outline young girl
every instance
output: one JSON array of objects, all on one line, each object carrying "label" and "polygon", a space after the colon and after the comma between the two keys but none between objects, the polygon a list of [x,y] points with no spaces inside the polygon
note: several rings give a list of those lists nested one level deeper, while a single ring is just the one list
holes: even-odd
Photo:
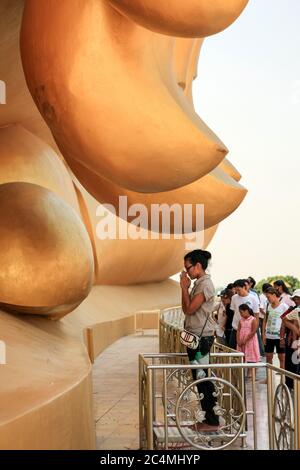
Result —
[{"label": "young girl", "polygon": [[245,362],[260,362],[260,354],[258,341],[256,333],[257,327],[257,322],[254,316],[253,310],[246,304],[241,304],[239,310],[241,317],[238,327],[237,336],[237,349],[245,354]]}]

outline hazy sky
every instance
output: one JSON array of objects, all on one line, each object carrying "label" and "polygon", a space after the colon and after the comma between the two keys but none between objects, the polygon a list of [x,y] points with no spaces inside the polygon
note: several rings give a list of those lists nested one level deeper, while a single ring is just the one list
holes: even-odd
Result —
[{"label": "hazy sky", "polygon": [[269,275],[288,274],[300,277],[300,151],[299,147],[300,123],[300,0],[250,0],[248,6],[238,20],[224,32],[205,40],[199,60],[198,77],[194,85],[194,101],[197,112],[222,140],[229,149],[228,158],[242,174],[241,183],[248,188],[248,195],[236,212],[220,224],[218,231],[209,248],[213,255],[211,271],[215,285],[220,287],[237,278],[252,275],[258,280]]}]

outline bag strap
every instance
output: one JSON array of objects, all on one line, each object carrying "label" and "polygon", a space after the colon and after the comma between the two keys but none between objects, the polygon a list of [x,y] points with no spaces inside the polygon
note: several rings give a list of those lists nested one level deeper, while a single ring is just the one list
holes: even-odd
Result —
[{"label": "bag strap", "polygon": [[190,334],[195,336],[198,337],[199,341],[201,340],[203,333],[204,330],[208,320],[210,314],[208,312],[208,314],[205,321],[204,325],[200,334],[201,335],[198,335],[194,333],[192,333],[187,330],[183,330],[181,331],[186,331]]},{"label": "bag strap", "polygon": [[199,337],[199,340],[202,338],[203,332],[207,323],[210,313],[208,313],[206,319],[206,320],[202,329],[201,333]]}]

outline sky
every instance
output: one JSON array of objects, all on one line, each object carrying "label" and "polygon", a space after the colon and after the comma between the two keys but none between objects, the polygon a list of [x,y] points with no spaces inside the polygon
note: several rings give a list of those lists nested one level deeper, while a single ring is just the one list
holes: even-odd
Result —
[{"label": "sky", "polygon": [[271,275],[293,275],[300,278],[300,77],[300,0],[250,0],[248,5],[237,21],[225,31],[205,40],[199,59],[198,74],[193,90],[195,107],[198,114],[221,139],[229,150],[228,158],[242,174],[241,183],[249,190],[246,198],[235,212],[220,224],[217,233],[208,248],[212,255],[211,275],[216,286],[223,286],[235,279],[252,275],[257,281]]}]

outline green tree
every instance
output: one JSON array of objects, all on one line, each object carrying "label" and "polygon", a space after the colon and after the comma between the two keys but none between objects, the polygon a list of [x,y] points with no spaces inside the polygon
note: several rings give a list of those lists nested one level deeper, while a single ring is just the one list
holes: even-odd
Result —
[{"label": "green tree", "polygon": [[262,292],[262,286],[264,283],[268,283],[273,284],[274,281],[279,280],[283,280],[291,291],[293,291],[296,289],[300,288],[300,281],[296,277],[289,275],[285,276],[279,275],[275,276],[272,276],[267,278],[260,281],[256,284],[255,289],[260,292]]}]

